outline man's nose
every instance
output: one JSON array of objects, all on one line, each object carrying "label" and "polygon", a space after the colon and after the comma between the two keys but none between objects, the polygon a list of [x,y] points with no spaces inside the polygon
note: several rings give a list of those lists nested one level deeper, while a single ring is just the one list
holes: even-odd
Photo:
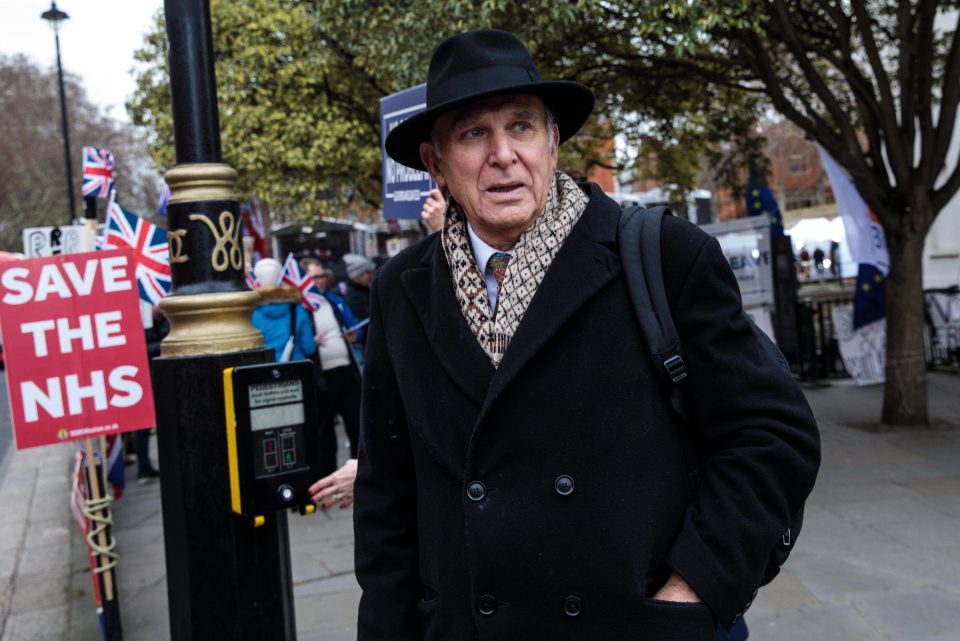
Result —
[{"label": "man's nose", "polygon": [[495,133],[490,137],[489,142],[488,162],[492,165],[499,166],[507,166],[516,161],[516,154],[513,141],[510,136],[504,133]]}]

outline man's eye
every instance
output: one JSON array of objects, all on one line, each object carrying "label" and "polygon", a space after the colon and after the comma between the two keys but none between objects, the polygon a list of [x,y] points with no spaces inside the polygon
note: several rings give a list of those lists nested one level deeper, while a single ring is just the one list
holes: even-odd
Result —
[{"label": "man's eye", "polygon": [[480,137],[483,133],[482,129],[478,128],[472,128],[465,131],[463,135],[467,138],[473,138]]}]

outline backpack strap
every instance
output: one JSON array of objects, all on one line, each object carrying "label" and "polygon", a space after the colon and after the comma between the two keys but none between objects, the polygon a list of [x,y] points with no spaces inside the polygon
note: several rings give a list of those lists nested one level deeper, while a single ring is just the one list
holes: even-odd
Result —
[{"label": "backpack strap", "polygon": [[670,313],[663,280],[660,245],[660,238],[662,218],[673,214],[668,207],[660,206],[648,209],[637,206],[623,210],[620,215],[618,241],[621,263],[635,313],[655,362],[661,365],[661,373],[670,385],[670,402],[679,415],[686,420],[687,414],[680,392],[679,386],[688,376],[679,338]]}]

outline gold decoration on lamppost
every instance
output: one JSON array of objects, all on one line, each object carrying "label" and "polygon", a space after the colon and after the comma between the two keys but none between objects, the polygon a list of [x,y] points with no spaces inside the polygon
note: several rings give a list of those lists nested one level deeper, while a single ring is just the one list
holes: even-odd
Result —
[{"label": "gold decoration on lamppost", "polygon": [[[259,300],[259,295],[252,291],[212,292],[185,295],[175,292],[161,301],[160,306],[171,322],[170,332],[161,344],[161,356],[183,356],[232,352],[263,348],[263,335],[252,326],[251,315]],[[192,163],[174,166],[164,177],[171,191],[168,204],[208,202],[235,202],[234,186],[237,178],[237,172],[227,165],[218,163]],[[243,263],[240,235],[241,227],[232,211],[222,210],[219,216],[219,227],[205,215],[189,214],[189,221],[203,221],[211,231],[216,243],[211,256],[212,267],[219,273],[225,273],[231,266],[238,271],[242,269]],[[182,241],[188,230],[179,229],[168,232],[171,265],[191,260],[183,252]]]},{"label": "gold decoration on lamppost", "polygon": [[211,259],[211,267],[218,272],[224,272],[232,266],[236,271],[243,268],[243,257],[240,242],[240,226],[236,224],[234,214],[229,211],[222,211],[219,218],[219,227],[212,222],[209,217],[201,214],[189,214],[189,221],[201,221],[207,225],[214,237],[215,244]]},{"label": "gold decoration on lamppost", "polygon": [[172,264],[178,264],[185,263],[189,260],[189,256],[183,253],[183,238],[186,234],[188,230],[182,229],[177,230],[168,231],[169,261]]}]

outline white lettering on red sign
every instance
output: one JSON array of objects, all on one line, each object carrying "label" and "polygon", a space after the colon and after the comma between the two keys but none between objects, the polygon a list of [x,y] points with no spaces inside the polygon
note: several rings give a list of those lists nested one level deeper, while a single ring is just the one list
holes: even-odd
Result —
[{"label": "white lettering on red sign", "polygon": [[148,363],[131,251],[125,249],[24,260],[0,266],[0,313],[10,398],[18,449],[109,432],[126,431],[155,425]]},{"label": "white lettering on red sign", "polygon": [[100,273],[104,292],[108,293],[133,289],[133,284],[125,269],[127,262],[127,256],[116,256],[107,258],[86,260],[82,275],[77,264],[72,263],[43,265],[40,270],[38,282],[35,288],[27,281],[31,271],[25,267],[12,267],[6,270],[0,278],[0,282],[7,291],[2,298],[3,303],[9,305],[19,305],[30,302],[42,302],[55,293],[60,299],[90,295],[93,290],[96,274]]}]

